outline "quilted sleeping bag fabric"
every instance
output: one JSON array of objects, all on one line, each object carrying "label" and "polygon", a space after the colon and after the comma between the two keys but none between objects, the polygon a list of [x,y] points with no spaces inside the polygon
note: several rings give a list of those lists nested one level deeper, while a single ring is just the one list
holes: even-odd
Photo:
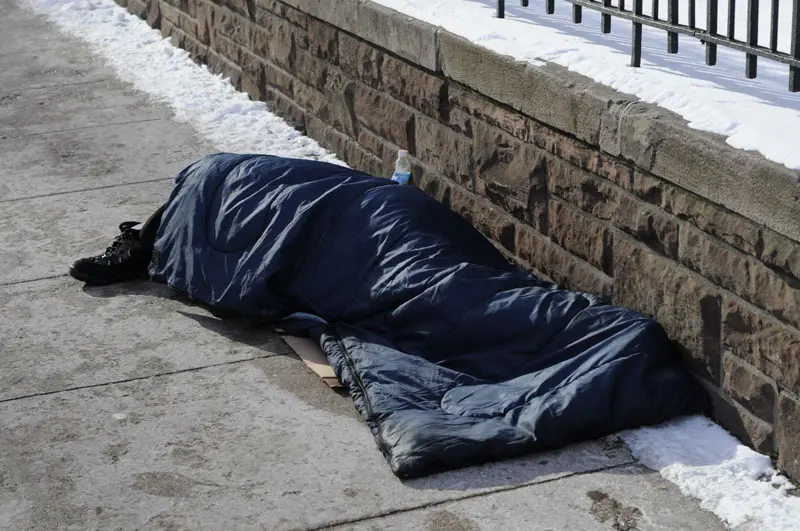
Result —
[{"label": "quilted sleeping bag fabric", "polygon": [[709,402],[701,386],[682,365],[663,329],[649,318],[586,294],[558,288],[511,264],[466,221],[413,186],[403,186],[334,164],[261,155],[218,154],[203,158],[178,175],[159,229],[150,276],[201,302],[224,310],[268,318],[287,330],[317,339],[397,476],[413,477],[559,446],[706,410]]}]

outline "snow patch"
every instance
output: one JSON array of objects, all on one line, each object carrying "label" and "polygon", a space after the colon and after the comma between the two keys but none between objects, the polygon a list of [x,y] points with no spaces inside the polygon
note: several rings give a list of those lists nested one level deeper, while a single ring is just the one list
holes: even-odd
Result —
[{"label": "snow patch", "polygon": [[335,156],[270,112],[263,102],[251,101],[247,95],[238,91],[224,78],[193,62],[187,52],[176,48],[157,31],[110,0],[26,0],[33,9],[49,16],[60,28],[89,42],[97,53],[115,70],[121,79],[130,83],[156,100],[171,107],[177,121],[189,124],[219,150],[228,152],[272,154],[288,157],[320,160],[344,165]]},{"label": "snow patch", "polygon": [[627,431],[620,434],[636,458],[647,467],[657,471],[666,479],[676,484],[684,494],[699,499],[701,507],[714,513],[733,529],[744,531],[796,531],[800,522],[800,498],[789,493],[794,488],[787,478],[777,473],[769,457],[758,453],[742,444],[723,429],[705,417],[693,416],[672,421],[653,427]]}]

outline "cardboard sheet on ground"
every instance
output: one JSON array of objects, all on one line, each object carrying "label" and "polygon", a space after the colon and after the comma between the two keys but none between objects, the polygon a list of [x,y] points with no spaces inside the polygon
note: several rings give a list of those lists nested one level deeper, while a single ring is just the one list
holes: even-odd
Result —
[{"label": "cardboard sheet on ground", "polygon": [[294,350],[304,363],[328,385],[333,388],[339,388],[343,387],[329,363],[327,357],[316,342],[310,339],[283,334],[283,340]]}]

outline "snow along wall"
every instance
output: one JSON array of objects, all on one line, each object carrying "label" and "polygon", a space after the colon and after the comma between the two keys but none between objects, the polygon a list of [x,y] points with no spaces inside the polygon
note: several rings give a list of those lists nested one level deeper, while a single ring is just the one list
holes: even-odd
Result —
[{"label": "snow along wall", "polygon": [[398,148],[406,148],[415,156],[414,183],[468,219],[512,259],[568,288],[591,292],[656,317],[679,345],[688,362],[715,397],[715,419],[753,448],[777,456],[779,468],[800,479],[800,175],[759,155],[731,148],[720,137],[690,129],[677,115],[600,85],[553,64],[527,65],[499,55],[435,27],[363,0],[117,0],[204,63],[328,148],[353,167],[389,177]]}]

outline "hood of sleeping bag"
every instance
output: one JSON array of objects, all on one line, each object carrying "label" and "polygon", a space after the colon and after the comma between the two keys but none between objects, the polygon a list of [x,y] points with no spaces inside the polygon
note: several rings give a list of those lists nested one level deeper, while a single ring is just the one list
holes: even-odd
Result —
[{"label": "hood of sleeping bag", "polygon": [[647,317],[583,293],[560,289],[507,262],[491,243],[459,215],[415,188],[328,163],[260,155],[219,154],[203,158],[178,174],[157,237],[151,276],[203,303],[229,311],[268,318],[290,332],[317,340],[341,382],[345,385],[396,476],[413,477],[560,446],[707,410],[708,400],[703,389],[683,365],[661,326]]}]

